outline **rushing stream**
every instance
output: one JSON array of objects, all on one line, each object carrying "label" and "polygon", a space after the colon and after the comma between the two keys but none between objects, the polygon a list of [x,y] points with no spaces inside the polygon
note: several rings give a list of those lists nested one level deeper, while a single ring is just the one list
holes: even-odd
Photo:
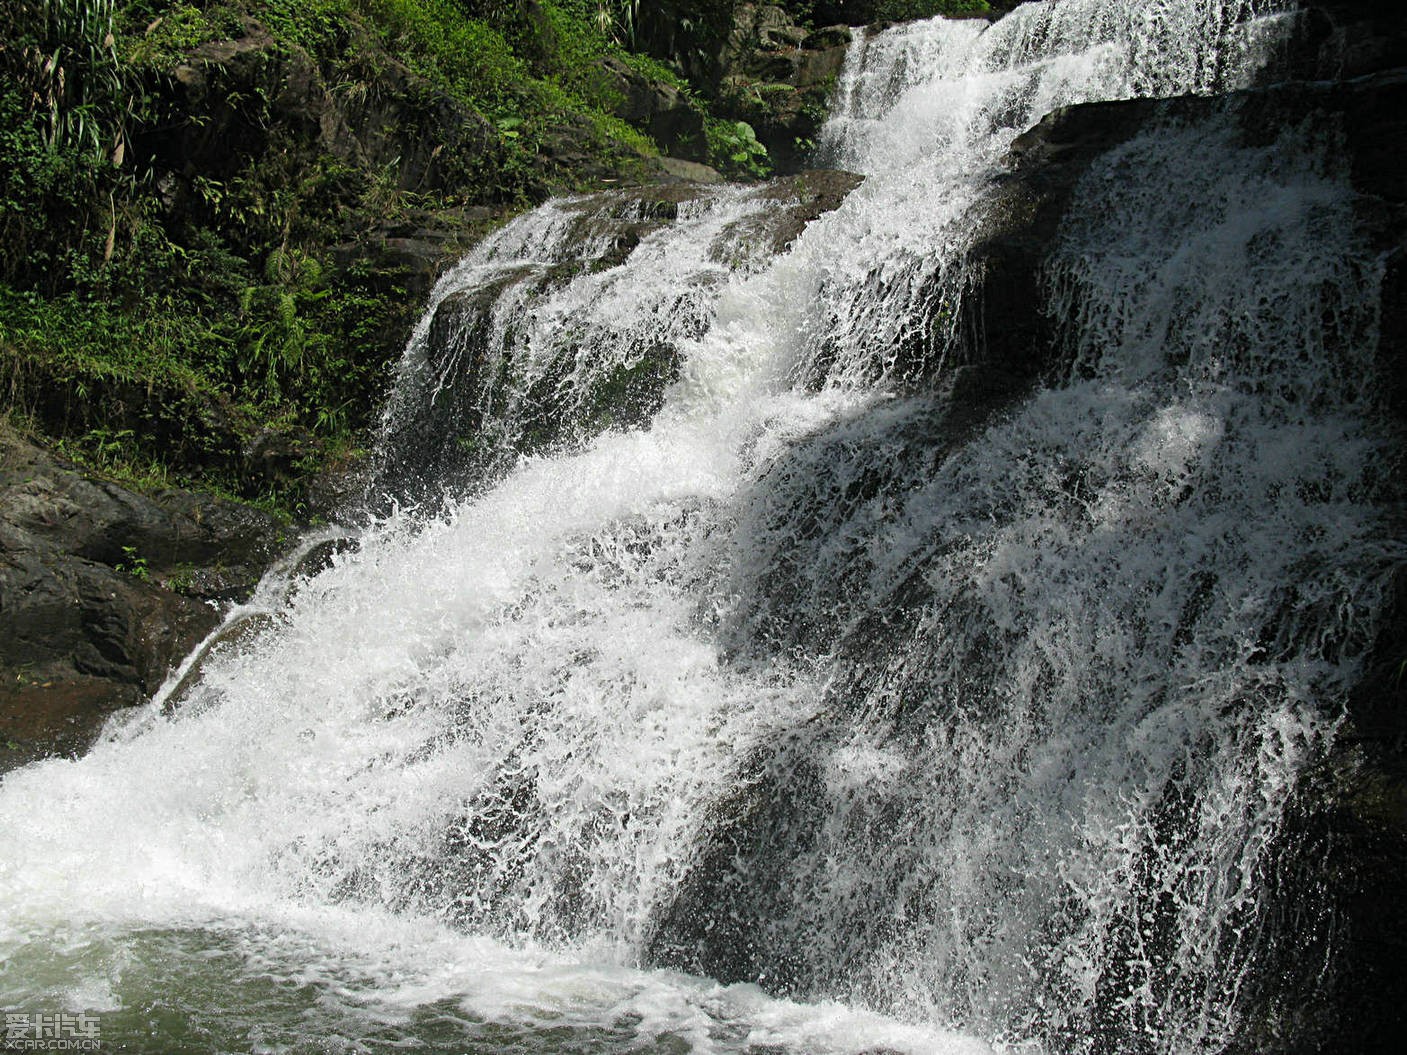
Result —
[{"label": "rushing stream", "polygon": [[[982,364],[954,323],[971,286],[965,255],[1011,141],[1054,108],[1094,100],[1226,91],[1251,84],[1289,25],[1281,4],[1248,0],[1066,0],[1025,6],[995,24],[933,20],[856,38],[820,146],[826,162],[867,179],[776,258],[757,250],[756,221],[776,205],[756,188],[720,188],[686,202],[620,260],[581,201],[554,201],[498,231],[441,281],[405,356],[386,415],[381,489],[403,499],[315,574],[277,571],[187,671],[80,760],[36,763],[0,783],[0,1008],[97,1016],[106,1049],[159,1052],[741,1052],[1218,1051],[1267,1000],[1266,964],[1288,945],[1270,889],[1298,781],[1334,738],[1392,567],[1403,559],[1371,502],[1380,450],[1372,381],[1378,268],[1357,244],[1331,129],[1307,123],[1260,147],[1243,143],[1233,101],[1198,123],[1168,115],[1095,161],[1046,261],[1047,309],[1065,333],[1059,376],[978,427],[954,431],[936,377]],[[619,382],[666,362],[667,387],[627,429],[598,409]]]}]

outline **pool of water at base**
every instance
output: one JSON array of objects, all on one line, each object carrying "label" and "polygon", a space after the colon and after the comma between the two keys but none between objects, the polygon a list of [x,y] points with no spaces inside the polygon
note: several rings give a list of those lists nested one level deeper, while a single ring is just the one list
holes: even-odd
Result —
[{"label": "pool of water at base", "polygon": [[376,1055],[409,1052],[503,1055],[554,1053],[565,1055],[857,1055],[880,1052],[910,1055],[977,1055],[991,1050],[974,1039],[832,1003],[805,1004],[771,998],[755,985],[723,985],[708,979],[599,962],[576,961],[544,950],[512,948],[488,939],[457,934],[429,924],[387,934],[388,919],[366,922],[322,911],[316,936],[289,921],[210,920],[179,926],[122,925],[107,921],[9,930],[0,940],[0,1000],[9,1030],[0,1050],[58,1050],[19,1047],[44,1023],[80,1051],[73,1037],[87,1034],[101,1051],[169,1055]]}]

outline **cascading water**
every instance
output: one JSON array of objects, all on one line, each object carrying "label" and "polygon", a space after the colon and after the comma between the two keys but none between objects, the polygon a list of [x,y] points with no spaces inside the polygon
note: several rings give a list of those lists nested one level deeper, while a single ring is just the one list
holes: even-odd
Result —
[{"label": "cascading water", "polygon": [[856,40],[822,149],[867,180],[772,261],[755,251],[775,199],[733,187],[688,199],[657,229],[630,202],[557,201],[497,233],[442,282],[406,356],[387,415],[382,485],[450,488],[433,516],[389,515],[317,576],[268,582],[252,604],[269,625],[215,643],[195,673],[76,762],[51,761],[8,775],[0,789],[0,1004],[40,1012],[93,1010],[129,1050],[436,1050],[963,1051],[988,1044],[1056,1051],[1213,1051],[1236,1035],[1277,933],[1269,885],[1299,779],[1332,740],[1390,569],[1404,560],[1374,513],[1373,353],[1378,270],[1356,241],[1330,127],[1309,122],[1260,147],[1243,142],[1233,101],[1195,122],[1171,110],[1093,163],[1047,262],[1048,308],[1065,333],[1060,376],[1001,414],[958,430],[935,381],[958,359],[982,367],[958,320],[974,280],[964,257],[1010,142],[1053,107],[1103,99],[1247,86],[1286,24],[1274,5],[1232,0],[1070,0],[1025,6],[994,25],[935,20]]}]

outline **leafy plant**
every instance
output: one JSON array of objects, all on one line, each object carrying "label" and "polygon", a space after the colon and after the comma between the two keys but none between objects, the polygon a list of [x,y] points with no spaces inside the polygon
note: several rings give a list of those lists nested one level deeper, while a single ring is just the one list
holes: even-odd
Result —
[{"label": "leafy plant", "polygon": [[139,554],[135,546],[122,546],[124,560],[114,565],[114,570],[125,573],[138,580],[145,582],[151,578],[147,559]]},{"label": "leafy plant", "polygon": [[165,576],[161,584],[165,588],[173,592],[181,594],[190,594],[195,586],[195,568],[190,562],[182,562],[169,575]]},{"label": "leafy plant", "polygon": [[771,164],[766,147],[757,138],[753,127],[745,121],[712,120],[707,123],[706,130],[711,157],[716,167],[730,175],[751,178],[763,178],[770,174]]},{"label": "leafy plant", "polygon": [[638,0],[595,0],[596,14],[596,23],[602,31],[609,34],[619,43],[632,47],[636,46],[637,27],[641,4]]},{"label": "leafy plant", "polygon": [[121,69],[115,47],[113,0],[10,0],[1,6],[14,44],[0,52],[6,76],[28,94],[28,110],[42,116],[48,145],[55,149],[71,147],[85,153],[106,154],[120,165],[126,146],[124,119],[126,115]]},{"label": "leafy plant", "polygon": [[266,285],[246,287],[241,296],[240,311],[244,322],[239,331],[241,367],[249,374],[259,378],[263,388],[275,399],[281,394],[281,381],[291,373],[303,374],[306,356],[323,345],[322,336],[312,330],[306,317],[306,309],[329,294],[323,283],[323,268],[312,256],[298,250],[279,248],[270,253],[265,268]]}]

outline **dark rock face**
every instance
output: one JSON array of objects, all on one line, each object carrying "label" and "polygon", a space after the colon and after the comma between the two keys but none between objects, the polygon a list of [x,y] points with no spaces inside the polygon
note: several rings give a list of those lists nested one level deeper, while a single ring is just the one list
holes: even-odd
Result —
[{"label": "dark rock face", "polygon": [[791,177],[771,181],[763,194],[779,205],[760,225],[759,236],[772,253],[779,254],[786,250],[809,223],[838,207],[849,193],[863,181],[863,177],[850,172],[835,170],[808,170]]},{"label": "dark rock face", "polygon": [[152,89],[170,92],[173,113],[203,116],[201,121],[186,120],[139,143],[140,152],[183,181],[198,175],[219,181],[235,174],[246,158],[266,153],[273,135],[285,135],[302,149],[313,147],[354,166],[391,172],[400,189],[425,191],[441,189],[498,160],[498,135],[479,115],[472,113],[389,56],[375,75],[375,91],[333,94],[307,52],[281,44],[258,21],[246,19],[242,38],[202,45],[174,72],[173,83]]},{"label": "dark rock face", "polygon": [[[1188,98],[1167,101],[1147,100],[1090,104],[1056,111],[1015,141],[1009,156],[1009,174],[996,186],[983,233],[976,240],[970,256],[982,277],[965,306],[967,331],[975,335],[976,352],[994,394],[1019,392],[1054,365],[1051,355],[1059,340],[1055,321],[1041,313],[1041,266],[1081,177],[1097,157],[1133,136],[1155,118],[1181,117],[1193,120],[1223,105],[1218,99]],[[1345,137],[1350,180],[1358,195],[1357,209],[1362,230],[1374,247],[1387,254],[1387,272],[1383,302],[1383,378],[1393,392],[1395,412],[1401,420],[1406,405],[1400,362],[1405,306],[1400,275],[1406,229],[1407,176],[1397,158],[1407,134],[1407,71],[1390,71],[1344,83],[1289,82],[1243,94],[1241,122],[1250,143],[1314,114],[1329,115]]]},{"label": "dark rock face", "polygon": [[1291,52],[1291,76],[1303,79],[1347,79],[1407,65],[1407,18],[1400,5],[1372,0],[1306,0]]},{"label": "dark rock face", "polygon": [[373,230],[330,249],[332,262],[341,273],[366,273],[375,279],[374,291],[403,298],[407,305],[406,318],[397,320],[395,327],[373,336],[374,347],[401,350],[413,319],[413,312],[420,311],[440,273],[461,257],[502,217],[499,210],[481,206],[409,213],[402,221]]},{"label": "dark rock face", "polygon": [[[1407,715],[1407,684],[1400,675],[1407,652],[1407,584],[1400,580],[1364,676],[1350,699],[1347,722],[1332,755],[1299,796],[1287,842],[1297,849],[1284,873],[1274,877],[1288,929],[1327,910],[1334,918],[1333,977],[1299,975],[1315,957],[1286,950],[1266,971],[1295,982],[1307,994],[1294,1022],[1276,1024],[1273,1037],[1250,1031],[1244,1051],[1394,1050],[1407,1022],[1400,994],[1407,991]],[[986,352],[1001,368],[1001,397],[1018,393],[1053,365],[1050,352],[1059,344],[1054,322],[1038,312],[1040,262],[1080,176],[1097,155],[1134,135],[1151,118],[1173,115],[1192,119],[1223,104],[1216,100],[1187,98],[1165,102],[1144,101],[1079,107],[1053,114],[1015,143],[1010,177],[997,194],[990,233],[976,247],[987,276],[974,303],[973,327],[986,335]],[[1247,142],[1264,142],[1314,115],[1338,127],[1361,235],[1384,258],[1378,376],[1390,418],[1383,424],[1400,439],[1407,437],[1407,373],[1403,361],[1407,324],[1407,179],[1400,158],[1407,135],[1407,70],[1390,70],[1344,82],[1288,82],[1245,94],[1240,111]],[[1384,483],[1382,499],[1387,515],[1400,520],[1407,486],[1400,460]],[[1393,41],[1363,31],[1376,50],[1356,52],[1381,58]],[[1336,8],[1363,11],[1371,5],[1342,4]]]},{"label": "dark rock face", "polygon": [[0,770],[49,754],[78,752],[89,746],[107,715],[156,691],[170,670],[219,620],[219,605],[249,593],[280,540],[278,524],[262,513],[217,499],[173,490],[148,498],[109,482],[90,479],[19,438],[0,431]]},{"label": "dark rock face", "polygon": [[1096,158],[1136,134],[1159,104],[1149,101],[1092,104],[1056,111],[1014,142],[1009,158],[1010,172],[996,188],[984,228],[969,254],[978,275],[977,287],[964,303],[964,331],[973,335],[980,370],[966,371],[956,382],[966,388],[980,387],[957,402],[991,408],[1025,391],[1049,368],[1057,337],[1054,321],[1042,312],[1041,268],[1079,181]]},{"label": "dark rock face", "polygon": [[[852,35],[851,27],[870,20],[835,11],[838,5],[789,5],[728,0],[699,4],[681,0],[662,0],[638,6],[635,46],[681,70],[696,88],[711,99],[715,116],[748,122],[768,151],[777,173],[796,173],[811,163],[812,142],[824,122],[830,91],[841,70]],[[797,20],[810,18],[806,26]]]},{"label": "dark rock face", "polygon": [[720,58],[718,91],[722,107],[729,115],[750,122],[780,172],[791,172],[804,165],[826,116],[829,94],[842,68],[851,36],[849,28],[841,24],[810,32],[794,24],[785,10],[777,5],[744,3],[735,6],[733,25]]}]

